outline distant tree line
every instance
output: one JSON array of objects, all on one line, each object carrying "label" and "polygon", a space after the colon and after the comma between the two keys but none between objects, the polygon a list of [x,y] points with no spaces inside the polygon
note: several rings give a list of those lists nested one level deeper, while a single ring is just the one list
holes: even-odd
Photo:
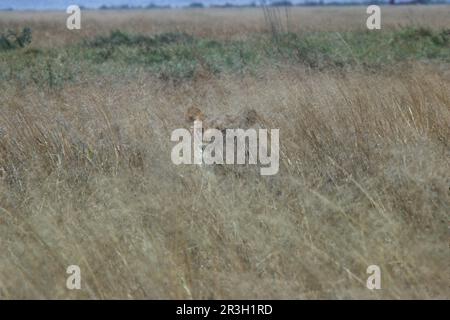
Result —
[{"label": "distant tree line", "polygon": [[[273,1],[255,1],[244,4],[234,4],[227,2],[223,4],[212,4],[208,6],[200,2],[192,2],[184,8],[237,8],[258,7],[263,5],[271,7],[282,7],[305,6],[321,6],[325,5],[340,6],[358,5],[381,4],[401,5],[414,4],[439,4],[450,3],[450,0],[413,0],[398,2],[398,0],[367,0],[360,2],[355,0],[348,2],[341,2],[338,0],[328,0],[326,3],[325,0],[304,0],[300,3],[287,0],[277,0]],[[131,6],[126,4],[117,6],[111,5],[102,5],[97,9],[104,10],[126,10],[149,9],[168,9],[172,7],[169,5],[160,5],[153,3],[149,3],[148,5],[142,6]],[[9,8],[0,9],[0,11],[12,11],[15,9]],[[81,10],[95,9],[79,6]]]},{"label": "distant tree line", "polygon": [[[302,2],[294,2],[287,0],[277,0],[273,1],[263,1],[251,2],[244,4],[234,4],[227,2],[223,4],[213,4],[208,6],[201,2],[193,2],[186,6],[188,8],[204,8],[208,7],[213,8],[233,8],[256,7],[263,5],[267,6],[278,7],[308,6],[320,6],[325,5],[342,6],[357,5],[380,4],[402,5],[407,4],[414,4],[449,3],[450,0],[414,0],[398,2],[395,0],[368,0],[360,2],[360,1],[341,2],[337,0],[333,1],[317,0],[305,0]],[[118,9],[116,10],[133,9],[167,9],[172,7],[168,5],[159,5],[152,3],[145,6],[131,6],[127,5],[113,6],[102,5],[99,9],[104,10],[111,10]]]}]

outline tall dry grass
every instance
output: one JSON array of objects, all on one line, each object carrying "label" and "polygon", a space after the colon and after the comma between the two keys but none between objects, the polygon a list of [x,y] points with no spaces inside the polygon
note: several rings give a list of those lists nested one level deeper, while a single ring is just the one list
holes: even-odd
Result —
[{"label": "tall dry grass", "polygon": [[[210,75],[183,82],[169,83],[141,70],[131,76],[86,79],[54,91],[47,91],[35,86],[21,87],[11,83],[2,83],[0,118],[0,298],[194,298],[449,298],[448,230],[450,198],[450,76],[446,65],[411,62],[378,72],[357,69],[349,71],[326,70],[321,72],[299,67],[289,69],[266,66],[257,76],[236,74]],[[232,167],[217,175],[196,166],[174,166],[169,158],[172,145],[169,139],[172,130],[184,126],[184,113],[190,106],[198,106],[209,116],[236,112],[245,107],[255,109],[272,128],[280,128],[280,172],[277,176],[263,177],[251,169],[236,172]],[[82,290],[66,290],[66,267],[72,264],[80,265],[82,274]],[[380,265],[383,290],[371,291],[366,288],[366,268],[372,264]]]}]

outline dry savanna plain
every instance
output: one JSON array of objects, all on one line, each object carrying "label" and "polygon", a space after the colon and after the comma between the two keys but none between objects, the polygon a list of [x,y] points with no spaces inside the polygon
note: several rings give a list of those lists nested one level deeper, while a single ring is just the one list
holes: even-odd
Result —
[{"label": "dry savanna plain", "polygon": [[[366,7],[212,9],[97,11],[82,11],[81,30],[67,30],[65,12],[0,12],[0,299],[111,299],[227,299],[231,298],[306,299],[427,299],[450,298],[449,214],[450,205],[450,6],[382,6],[381,30],[366,29]],[[177,128],[189,128],[185,111],[195,106],[208,118],[233,115],[249,109],[256,111],[261,126],[280,129],[280,167],[277,175],[263,176],[252,165],[210,167],[172,164],[170,133]],[[78,265],[81,271],[81,290],[67,290],[67,266]],[[378,265],[381,271],[381,290],[367,290],[367,266]]]}]

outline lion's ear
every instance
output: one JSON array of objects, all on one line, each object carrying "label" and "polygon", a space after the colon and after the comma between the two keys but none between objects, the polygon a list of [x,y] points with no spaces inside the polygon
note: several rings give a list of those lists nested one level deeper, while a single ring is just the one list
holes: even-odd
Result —
[{"label": "lion's ear", "polygon": [[191,107],[187,110],[185,118],[187,122],[192,122],[196,120],[202,120],[202,122],[205,118],[204,114],[203,113],[199,108],[195,107]]},{"label": "lion's ear", "polygon": [[248,126],[252,126],[256,124],[258,121],[260,117],[257,112],[253,109],[250,109],[246,111],[244,116],[245,118],[246,123]]},{"label": "lion's ear", "polygon": [[258,113],[253,109],[247,109],[243,111],[238,115],[239,121],[239,125],[240,125],[246,128],[256,125],[259,121],[260,123],[262,119]]}]

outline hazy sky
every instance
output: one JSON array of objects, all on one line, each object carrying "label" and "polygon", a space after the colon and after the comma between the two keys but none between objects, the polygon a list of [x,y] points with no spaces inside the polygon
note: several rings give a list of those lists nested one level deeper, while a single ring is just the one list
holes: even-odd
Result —
[{"label": "hazy sky", "polygon": [[[188,5],[193,2],[201,2],[206,5],[213,4],[223,4],[227,3],[236,4],[247,4],[253,2],[260,3],[260,0],[0,0],[0,9],[5,9],[9,8],[16,9],[36,9],[40,10],[47,9],[64,9],[73,4],[78,4],[76,5],[92,8],[97,8],[102,5],[115,6],[126,4],[133,6],[145,6],[151,3],[159,5],[184,6]],[[303,2],[306,0],[289,0],[293,3]],[[344,2],[347,0],[336,0],[339,1]]]},{"label": "hazy sky", "polygon": [[184,6],[192,2],[201,2],[206,4],[217,3],[232,3],[237,4],[246,2],[246,0],[209,0],[205,1],[189,0],[0,0],[0,9],[10,8],[17,9],[45,9],[54,8],[61,9],[65,8],[71,4],[93,8],[97,8],[103,5],[116,6],[126,4],[133,6],[145,6],[151,3],[162,5]]},{"label": "hazy sky", "polygon": [[[223,4],[227,3],[234,4],[248,4],[254,2],[259,4],[262,0],[0,0],[0,9],[14,9],[18,10],[31,9],[37,10],[52,9],[59,9],[63,10],[72,4],[75,4],[89,8],[98,8],[103,5],[112,6],[128,5],[131,6],[146,6],[152,3],[158,5],[168,5],[176,7],[186,6],[193,2],[200,2],[206,5],[215,4]],[[324,0],[324,2],[367,2],[371,0]],[[315,1],[319,2],[319,0],[288,0],[294,3],[303,3],[307,1]],[[279,1],[281,0],[269,0],[266,2],[272,2]],[[409,0],[396,0],[396,2],[403,2]]]}]

